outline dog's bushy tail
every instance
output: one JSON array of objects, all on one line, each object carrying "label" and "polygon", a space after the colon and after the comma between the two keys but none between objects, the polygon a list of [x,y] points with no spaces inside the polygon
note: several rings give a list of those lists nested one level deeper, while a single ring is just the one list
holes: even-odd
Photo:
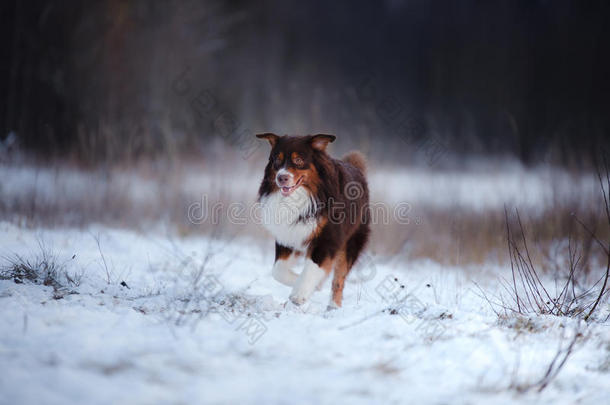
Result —
[{"label": "dog's bushy tail", "polygon": [[352,151],[345,155],[342,160],[352,165],[361,170],[363,174],[366,174],[367,168],[367,164],[365,156],[361,152],[357,151]]}]

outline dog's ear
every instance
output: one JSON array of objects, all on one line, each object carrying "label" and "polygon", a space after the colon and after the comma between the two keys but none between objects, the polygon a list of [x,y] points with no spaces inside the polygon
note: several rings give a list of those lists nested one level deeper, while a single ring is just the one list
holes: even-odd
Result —
[{"label": "dog's ear", "polygon": [[313,148],[320,151],[324,151],[329,143],[335,142],[336,136],[332,135],[324,134],[315,134],[317,135],[312,135],[312,137],[311,144]]},{"label": "dog's ear", "polygon": [[279,136],[272,133],[263,133],[261,134],[256,134],[256,137],[260,139],[267,139],[271,146],[273,148],[276,144],[279,138]]}]

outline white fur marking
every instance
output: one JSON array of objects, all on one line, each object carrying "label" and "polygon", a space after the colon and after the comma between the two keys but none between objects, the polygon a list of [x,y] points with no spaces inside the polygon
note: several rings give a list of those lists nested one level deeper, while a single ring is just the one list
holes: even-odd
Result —
[{"label": "white fur marking", "polygon": [[297,279],[292,292],[289,298],[295,305],[301,305],[308,299],[315,289],[318,284],[326,277],[326,272],[310,259],[307,259],[304,270]]},{"label": "white fur marking", "polygon": [[273,276],[275,280],[283,284],[291,287],[294,286],[298,276],[292,269],[295,262],[296,261],[294,255],[292,255],[285,260],[280,259],[275,262],[272,272],[272,276]]},{"label": "white fur marking", "polygon": [[315,201],[303,187],[299,187],[293,193],[288,196],[282,196],[280,192],[275,192],[265,196],[261,197],[260,201],[262,206],[262,219],[263,225],[275,238],[279,244],[299,250],[305,249],[304,243],[312,234],[318,226],[316,217],[311,217],[299,222],[299,217],[304,216],[315,212],[316,206]]},{"label": "white fur marking", "polygon": [[289,171],[284,168],[282,168],[277,172],[276,177],[276,183],[279,187],[280,186],[278,180],[280,175],[284,175],[285,174],[289,176],[292,180],[294,177],[294,175]]},{"label": "white fur marking", "polygon": [[316,287],[316,291],[320,291],[323,287],[329,276],[329,274],[326,274],[324,278],[320,281]]}]

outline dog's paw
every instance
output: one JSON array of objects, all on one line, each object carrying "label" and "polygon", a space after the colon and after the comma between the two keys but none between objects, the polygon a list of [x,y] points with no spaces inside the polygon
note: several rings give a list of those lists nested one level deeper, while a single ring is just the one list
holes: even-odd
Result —
[{"label": "dog's paw", "polygon": [[327,312],[335,310],[340,308],[340,306],[336,304],[332,299],[327,306],[326,310]]},{"label": "dog's paw", "polygon": [[298,294],[292,294],[289,296],[289,300],[295,305],[299,306],[305,303],[307,299],[306,297],[301,296]]}]

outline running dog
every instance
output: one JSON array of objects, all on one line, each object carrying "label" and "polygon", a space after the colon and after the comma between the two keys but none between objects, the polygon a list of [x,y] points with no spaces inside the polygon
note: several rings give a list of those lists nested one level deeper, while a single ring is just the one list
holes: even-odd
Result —
[{"label": "running dog", "polygon": [[[328,309],[341,307],[345,279],[367,243],[370,232],[369,192],[365,176],[366,164],[364,156],[359,152],[351,152],[340,160],[332,158],[326,151],[327,146],[337,138],[333,135],[321,134],[302,136],[279,136],[272,133],[255,135],[270,142],[271,150],[258,195],[258,200],[262,208],[263,225],[275,238],[275,263],[271,274],[277,281],[293,288],[289,298],[295,305],[303,305],[316,288],[320,288],[333,269],[332,294]],[[305,265],[300,275],[294,272],[295,259],[300,255],[305,255]]]}]

